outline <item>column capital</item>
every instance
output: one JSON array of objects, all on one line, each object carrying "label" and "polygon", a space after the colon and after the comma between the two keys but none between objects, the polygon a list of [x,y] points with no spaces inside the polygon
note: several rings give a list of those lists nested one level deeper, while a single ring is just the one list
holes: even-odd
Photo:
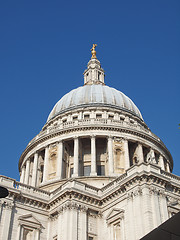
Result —
[{"label": "column capital", "polygon": [[93,134],[89,136],[92,138],[96,138],[96,136],[97,135]]},{"label": "column capital", "polygon": [[107,137],[108,141],[109,139],[113,140],[115,138],[111,135],[108,135]]},{"label": "column capital", "polygon": [[139,143],[137,144],[143,146],[143,143],[140,141],[136,142]]}]

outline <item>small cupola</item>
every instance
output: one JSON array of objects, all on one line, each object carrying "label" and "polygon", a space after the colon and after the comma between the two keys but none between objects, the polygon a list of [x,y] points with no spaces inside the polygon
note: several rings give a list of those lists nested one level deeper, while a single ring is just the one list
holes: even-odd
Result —
[{"label": "small cupola", "polygon": [[91,51],[92,56],[90,61],[88,63],[87,68],[84,72],[83,74],[84,76],[84,85],[98,84],[102,84],[105,85],[104,82],[104,78],[105,76],[104,71],[101,67],[100,61],[98,60],[96,56],[96,52],[95,47],[96,49],[97,44],[93,44]]}]

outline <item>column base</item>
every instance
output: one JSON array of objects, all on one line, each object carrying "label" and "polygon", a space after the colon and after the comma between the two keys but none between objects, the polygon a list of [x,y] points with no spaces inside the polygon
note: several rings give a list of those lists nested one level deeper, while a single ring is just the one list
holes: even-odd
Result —
[{"label": "column base", "polygon": [[97,173],[95,171],[94,173],[90,173],[90,176],[97,176]]}]

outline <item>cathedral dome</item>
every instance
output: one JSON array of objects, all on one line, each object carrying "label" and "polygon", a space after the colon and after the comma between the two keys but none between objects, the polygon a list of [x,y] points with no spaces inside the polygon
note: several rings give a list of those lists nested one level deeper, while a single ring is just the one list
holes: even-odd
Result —
[{"label": "cathedral dome", "polygon": [[77,88],[71,91],[62,97],[55,105],[49,116],[47,121],[48,121],[54,117],[68,110],[75,109],[80,107],[97,106],[102,106],[111,107],[126,111],[131,113],[142,119],[142,116],[139,110],[136,106],[131,99],[121,92],[113,88],[106,86],[102,84],[91,84],[89,85],[85,85]]}]

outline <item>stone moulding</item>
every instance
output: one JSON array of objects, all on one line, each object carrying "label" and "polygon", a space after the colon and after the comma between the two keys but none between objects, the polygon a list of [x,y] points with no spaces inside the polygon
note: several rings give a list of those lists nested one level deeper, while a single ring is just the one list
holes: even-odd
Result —
[{"label": "stone moulding", "polygon": [[[120,200],[124,195],[124,194],[129,196],[134,197],[138,194],[142,194],[142,189],[145,187],[149,189],[149,193],[158,194],[166,196],[173,194],[180,194],[180,178],[170,173],[167,173],[163,171],[158,167],[152,164],[142,163],[142,164],[133,166],[124,174],[102,188],[96,188],[78,181],[74,179],[68,180],[64,188],[60,187],[52,192],[42,191],[33,187],[23,184],[22,189],[21,187],[17,188],[18,182],[15,184],[9,185],[8,189],[10,193],[7,200],[13,203],[16,199],[16,204],[24,204],[30,207],[32,206],[44,210],[48,212],[63,204],[64,202],[76,200],[79,204],[83,204],[83,203],[96,209],[102,210],[107,204],[109,201]],[[39,194],[39,198],[33,197],[34,193],[35,189]],[[78,184],[81,184],[84,188],[84,190],[80,189]],[[138,185],[138,188],[132,191],[133,187]],[[10,180],[14,183],[13,179],[8,178],[8,185]],[[47,200],[45,202],[44,198],[45,194],[47,196]],[[136,170],[141,167],[141,172]],[[157,188],[152,188],[152,184]],[[4,178],[0,175],[0,179]],[[5,179],[3,183],[5,183],[6,177]]]}]

